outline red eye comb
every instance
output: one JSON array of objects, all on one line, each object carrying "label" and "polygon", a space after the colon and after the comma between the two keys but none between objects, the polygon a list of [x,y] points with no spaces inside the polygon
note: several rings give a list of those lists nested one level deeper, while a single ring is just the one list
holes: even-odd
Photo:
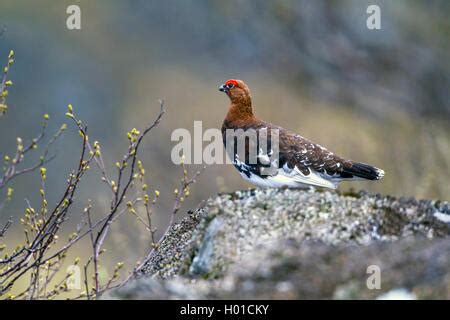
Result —
[{"label": "red eye comb", "polygon": [[233,86],[237,86],[238,84],[238,82],[234,79],[230,79],[226,81],[225,84],[226,85],[232,84]]}]

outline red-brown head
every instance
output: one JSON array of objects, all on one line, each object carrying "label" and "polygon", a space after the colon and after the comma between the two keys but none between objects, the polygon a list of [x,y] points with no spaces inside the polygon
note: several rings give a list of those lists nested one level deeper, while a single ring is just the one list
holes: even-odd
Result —
[{"label": "red-brown head", "polygon": [[247,85],[241,80],[233,79],[228,79],[224,84],[219,87],[219,90],[226,93],[230,99],[233,104],[240,104],[251,105],[251,98],[250,91]]},{"label": "red-brown head", "polygon": [[250,91],[247,85],[241,80],[233,79],[229,79],[222,85],[219,88],[220,91],[225,92],[232,102],[225,121],[237,121],[251,118],[254,118],[252,105]]}]

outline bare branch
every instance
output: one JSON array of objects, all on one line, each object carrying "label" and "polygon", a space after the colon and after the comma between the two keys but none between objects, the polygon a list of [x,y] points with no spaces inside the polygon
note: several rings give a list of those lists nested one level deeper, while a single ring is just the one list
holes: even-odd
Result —
[{"label": "bare branch", "polygon": [[12,224],[12,217],[10,217],[4,226],[0,228],[0,237],[3,237],[6,232]]},{"label": "bare branch", "polygon": [[[203,170],[198,171],[190,177],[183,162],[182,167],[183,173],[179,186],[176,190],[170,222],[162,236],[157,241],[155,235],[156,230],[152,223],[153,207],[159,198],[159,191],[155,190],[155,196],[150,200],[144,178],[145,172],[142,162],[138,160],[139,147],[147,134],[160,123],[165,112],[164,101],[160,100],[160,112],[153,122],[141,132],[135,129],[128,133],[129,144],[127,151],[117,165],[117,182],[111,179],[105,166],[99,143],[90,144],[86,126],[76,118],[70,104],[67,116],[72,119],[82,138],[81,150],[77,167],[70,173],[65,190],[57,203],[51,210],[47,208],[45,185],[46,169],[42,167],[43,161],[32,167],[18,170],[17,166],[21,161],[22,155],[35,147],[21,147],[14,159],[18,159],[3,180],[4,184],[19,175],[41,167],[41,210],[36,212],[28,201],[25,218],[20,220],[24,227],[26,243],[0,261],[0,295],[8,292],[19,279],[29,275],[29,283],[24,291],[20,292],[15,298],[39,299],[56,297],[61,292],[67,289],[66,281],[70,275],[61,276],[63,261],[72,247],[82,239],[89,237],[92,250],[92,254],[83,265],[85,292],[74,298],[96,299],[107,290],[123,285],[136,276],[153,256],[166,235],[175,223],[177,215],[184,201],[189,195],[189,189]],[[150,246],[140,261],[134,266],[129,274],[121,279],[119,272],[123,265],[122,261],[117,263],[110,278],[102,282],[99,275],[100,258],[104,251],[103,247],[112,225],[126,211],[132,212],[149,233]],[[61,226],[67,221],[74,202],[74,196],[82,178],[89,169],[91,163],[95,163],[104,181],[112,193],[110,207],[97,221],[92,214],[92,205],[90,199],[82,215],[81,222],[76,226],[76,231],[65,244],[56,247]],[[40,159],[51,159],[48,155],[49,146],[58,138],[59,132],[49,141]],[[141,216],[135,209],[136,205],[145,210],[145,216]],[[39,144],[46,130],[38,137],[33,142]],[[1,230],[2,237],[10,225],[5,225]],[[49,285],[59,279],[53,289]],[[137,192],[134,196],[129,196],[133,192]],[[91,273],[93,280],[88,279]],[[139,185],[141,191],[136,190]]]}]

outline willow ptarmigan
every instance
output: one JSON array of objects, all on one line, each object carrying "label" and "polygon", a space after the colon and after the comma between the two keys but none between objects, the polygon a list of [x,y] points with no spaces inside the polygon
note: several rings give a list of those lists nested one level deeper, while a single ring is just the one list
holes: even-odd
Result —
[{"label": "willow ptarmigan", "polygon": [[[309,186],[315,186],[335,189],[341,181],[362,180],[380,180],[384,175],[384,171],[375,167],[365,164],[343,159],[319,145],[314,143],[299,135],[280,127],[261,120],[254,116],[250,92],[248,86],[241,80],[230,79],[220,86],[219,90],[226,93],[231,101],[230,107],[222,127],[223,141],[233,163],[243,178],[253,184],[260,187],[278,187],[301,188]],[[256,150],[261,150],[257,153],[256,161],[249,161],[249,145],[253,143],[251,139],[245,138],[244,156],[240,156],[234,141],[230,151],[227,147],[227,136],[230,131],[246,132],[253,129],[257,133],[263,130],[270,133],[265,135],[270,139],[272,130],[277,131],[278,145],[278,158],[269,160],[270,152],[263,153],[256,141]],[[275,168],[269,173],[263,171],[268,165],[269,161],[269,167]],[[271,150],[270,140],[268,140],[266,150]]]}]

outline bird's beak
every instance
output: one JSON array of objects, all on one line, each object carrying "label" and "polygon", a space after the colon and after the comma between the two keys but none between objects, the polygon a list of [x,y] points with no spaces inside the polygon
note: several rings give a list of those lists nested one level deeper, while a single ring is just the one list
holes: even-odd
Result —
[{"label": "bird's beak", "polygon": [[219,91],[223,92],[227,92],[228,90],[227,86],[224,84],[223,84],[219,87]]}]

